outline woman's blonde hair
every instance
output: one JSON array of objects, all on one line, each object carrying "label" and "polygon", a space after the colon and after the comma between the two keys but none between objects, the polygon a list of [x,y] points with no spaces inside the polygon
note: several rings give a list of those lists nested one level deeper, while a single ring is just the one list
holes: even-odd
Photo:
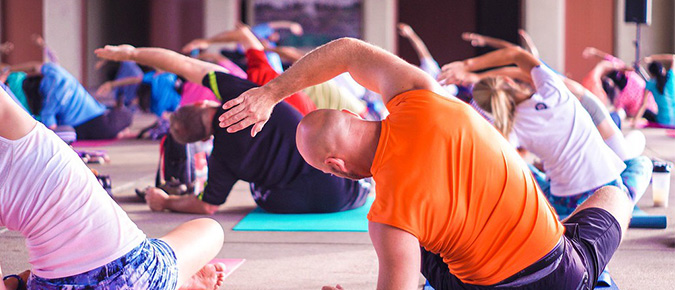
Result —
[{"label": "woman's blonde hair", "polygon": [[516,105],[514,99],[516,91],[509,83],[505,81],[505,77],[498,76],[485,78],[475,84],[472,94],[475,102],[484,110],[492,114],[494,121],[494,125],[503,136],[508,137],[513,127]]}]

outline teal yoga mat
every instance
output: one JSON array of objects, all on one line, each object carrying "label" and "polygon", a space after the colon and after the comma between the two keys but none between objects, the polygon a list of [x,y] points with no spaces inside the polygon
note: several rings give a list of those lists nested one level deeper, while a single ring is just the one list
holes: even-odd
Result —
[{"label": "teal yoga mat", "polygon": [[233,229],[236,231],[324,231],[347,232],[368,232],[368,222],[366,216],[375,197],[368,197],[365,205],[359,208],[341,212],[333,213],[309,214],[275,214],[266,212],[260,208],[256,208],[242,219]]}]

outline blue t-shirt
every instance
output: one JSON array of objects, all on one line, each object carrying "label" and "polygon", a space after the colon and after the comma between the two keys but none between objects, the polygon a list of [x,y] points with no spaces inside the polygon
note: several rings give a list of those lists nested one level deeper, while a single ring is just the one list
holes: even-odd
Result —
[{"label": "blue t-shirt", "polygon": [[27,76],[26,72],[12,72],[8,77],[6,82],[9,89],[7,93],[13,93],[15,99],[19,101],[23,108],[27,110],[32,116],[34,114],[30,110],[29,103],[28,105],[27,99],[22,87],[23,83]]},{"label": "blue t-shirt", "polygon": [[66,125],[74,127],[78,126],[105,113],[106,107],[101,104],[88,93],[78,80],[65,70],[56,64],[52,63],[46,63],[42,65],[41,72],[43,77],[40,83],[39,91],[43,98],[43,106],[40,113],[42,122],[48,127],[55,125]]},{"label": "blue t-shirt", "polygon": [[149,84],[151,87],[151,95],[150,110],[159,117],[166,111],[171,112],[175,111],[179,104],[181,99],[181,96],[178,91],[180,84],[178,77],[175,74],[166,72],[158,73],[151,71],[144,74],[143,79],[143,83]]},{"label": "blue t-shirt", "polygon": [[675,126],[675,74],[673,69],[669,69],[666,75],[666,82],[663,94],[658,90],[656,80],[652,78],[646,85],[646,87],[652,94],[658,107],[657,120],[660,124]]},{"label": "blue t-shirt", "polygon": [[[129,77],[138,77],[143,75],[143,72],[139,66],[134,62],[128,61],[121,62],[115,79],[123,79]],[[118,97],[123,95],[124,104],[128,106],[136,96],[139,85],[135,84],[114,88],[114,95]]]}]

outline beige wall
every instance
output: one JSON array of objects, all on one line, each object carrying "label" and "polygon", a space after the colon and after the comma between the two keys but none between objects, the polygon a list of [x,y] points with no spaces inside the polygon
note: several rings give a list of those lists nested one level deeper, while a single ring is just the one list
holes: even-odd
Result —
[{"label": "beige wall", "polygon": [[565,1],[553,0],[524,0],[524,24],[525,30],[529,33],[539,49],[541,59],[545,61],[551,67],[559,71],[564,71],[565,55]]},{"label": "beige wall", "polygon": [[59,58],[60,65],[82,82],[82,44],[82,9],[81,0],[44,0],[44,25],[44,38],[47,43]]},{"label": "beige wall", "polygon": [[397,8],[397,0],[364,0],[364,28],[363,37],[365,41],[379,46],[391,52],[396,53],[397,42],[396,25],[397,19],[398,17],[396,12]]},{"label": "beige wall", "polygon": [[[234,29],[236,23],[240,21],[239,14],[241,10],[240,7],[240,0],[204,0],[204,37],[209,37],[224,31]],[[214,52],[226,46],[233,47],[232,45],[214,45],[208,49]]]},{"label": "beige wall", "polygon": [[[650,26],[641,25],[641,57],[656,53],[675,53],[675,5],[673,0],[652,0],[652,22]],[[615,50],[616,56],[625,61],[632,63],[635,59],[635,51],[634,42],[636,35],[636,23],[624,23],[625,0],[616,0],[617,10],[615,30],[616,28]]]}]

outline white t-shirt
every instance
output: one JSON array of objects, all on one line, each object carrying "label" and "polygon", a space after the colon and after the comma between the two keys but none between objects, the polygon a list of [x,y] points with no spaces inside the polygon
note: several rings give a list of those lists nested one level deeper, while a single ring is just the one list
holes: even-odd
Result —
[{"label": "white t-shirt", "polygon": [[519,144],[539,157],[543,163],[547,176],[551,181],[551,194],[558,196],[568,196],[578,194],[596,188],[619,178],[621,172],[625,169],[625,165],[603,141],[590,116],[556,73],[544,66],[540,65],[532,69],[531,73],[537,92],[529,99],[517,105],[513,130],[518,138]]},{"label": "white t-shirt", "polygon": [[124,255],[137,246],[146,238],[145,234],[133,223],[127,215],[108,195],[91,172],[72,149],[41,123],[38,124],[25,136],[18,140],[9,140],[0,137],[0,225],[19,232],[25,237],[33,273],[40,277],[51,279],[76,275],[102,266]]}]

